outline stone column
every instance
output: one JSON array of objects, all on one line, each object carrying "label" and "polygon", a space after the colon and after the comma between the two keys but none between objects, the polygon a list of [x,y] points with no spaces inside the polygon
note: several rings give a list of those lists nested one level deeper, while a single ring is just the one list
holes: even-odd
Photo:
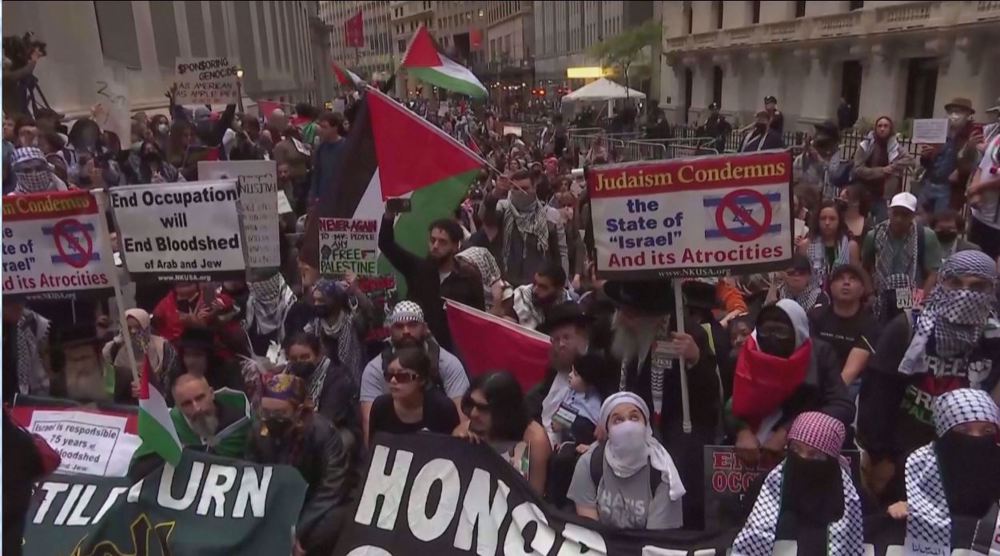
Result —
[{"label": "stone column", "polygon": [[801,52],[798,56],[804,66],[808,68],[801,85],[801,100],[799,118],[803,123],[809,123],[821,121],[832,117],[831,106],[835,107],[836,91],[829,52],[819,48],[809,48]]},{"label": "stone column", "polygon": [[901,60],[882,43],[877,43],[870,46],[866,51],[861,53],[862,77],[859,111],[859,118],[872,122],[880,116],[887,115],[895,121],[901,121],[905,107],[906,68],[903,60]]}]

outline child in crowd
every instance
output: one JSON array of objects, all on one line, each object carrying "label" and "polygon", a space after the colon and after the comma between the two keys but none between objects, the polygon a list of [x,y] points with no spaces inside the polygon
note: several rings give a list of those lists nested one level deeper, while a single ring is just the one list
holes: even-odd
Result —
[{"label": "child in crowd", "polygon": [[570,387],[552,419],[552,428],[556,438],[562,443],[570,442],[576,444],[578,453],[584,452],[595,439],[596,424],[600,414],[602,399],[596,385],[602,371],[604,359],[594,354],[585,354],[577,357],[569,376]]}]

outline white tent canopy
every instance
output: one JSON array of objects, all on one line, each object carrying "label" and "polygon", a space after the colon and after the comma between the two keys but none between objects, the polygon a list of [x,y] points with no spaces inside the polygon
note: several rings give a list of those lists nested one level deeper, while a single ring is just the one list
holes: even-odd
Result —
[{"label": "white tent canopy", "polygon": [[629,98],[640,99],[645,99],[646,95],[640,91],[628,88],[605,78],[601,78],[576,90],[562,98],[562,102],[585,101],[600,101]]}]

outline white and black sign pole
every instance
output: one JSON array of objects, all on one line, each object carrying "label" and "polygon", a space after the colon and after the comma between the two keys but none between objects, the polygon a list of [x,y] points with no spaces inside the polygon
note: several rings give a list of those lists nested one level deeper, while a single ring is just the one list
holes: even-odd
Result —
[{"label": "white and black sign pole", "polygon": [[[690,408],[688,378],[686,374],[686,364],[683,353],[678,358],[679,363],[683,420],[682,425],[684,434],[690,434],[692,431],[692,424],[690,414]],[[682,334],[685,333],[684,310],[682,288],[682,279],[678,278],[672,280],[676,314],[677,332]]]}]

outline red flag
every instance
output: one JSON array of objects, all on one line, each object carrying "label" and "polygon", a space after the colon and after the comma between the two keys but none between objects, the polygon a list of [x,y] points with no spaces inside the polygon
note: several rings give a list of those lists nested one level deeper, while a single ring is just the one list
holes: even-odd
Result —
[{"label": "red flag", "polygon": [[469,34],[470,38],[470,50],[478,50],[482,48],[483,44],[483,34],[481,29],[472,29]]},{"label": "red flag", "polygon": [[535,386],[544,379],[549,359],[550,341],[548,336],[506,320],[451,300],[446,300],[446,310],[448,322],[455,346],[470,376],[474,377],[496,370],[507,370],[515,376],[525,391]]},{"label": "red flag", "polygon": [[355,47],[359,48],[364,46],[364,29],[363,12],[359,11],[356,16],[345,21],[345,38],[346,46]]},{"label": "red flag", "polygon": [[263,118],[268,118],[271,114],[271,113],[280,108],[281,104],[279,102],[267,100],[267,101],[262,100],[258,100],[257,104],[259,115]]}]

